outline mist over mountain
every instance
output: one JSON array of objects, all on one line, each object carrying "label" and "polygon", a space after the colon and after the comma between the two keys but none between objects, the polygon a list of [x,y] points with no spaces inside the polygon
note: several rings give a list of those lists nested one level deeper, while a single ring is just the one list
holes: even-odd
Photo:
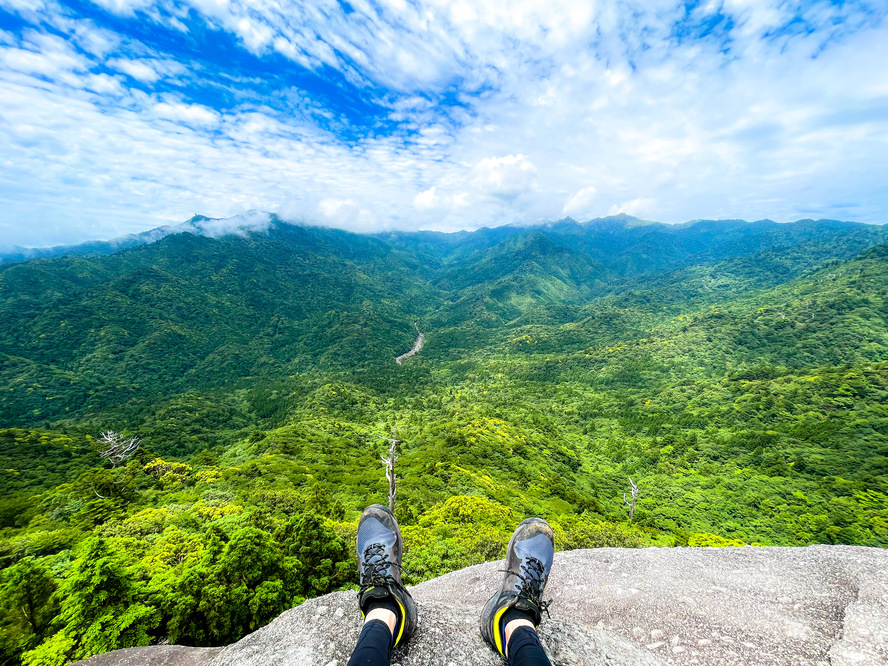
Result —
[{"label": "mist over mountain", "polygon": [[0,264],[23,261],[36,258],[48,258],[60,256],[79,256],[83,257],[102,256],[126,249],[155,242],[169,235],[181,233],[189,233],[213,238],[231,234],[242,234],[250,232],[267,230],[272,222],[272,216],[264,212],[252,211],[246,214],[225,218],[210,218],[199,214],[180,224],[163,226],[144,232],[122,236],[108,240],[92,240],[73,245],[63,245],[47,247],[14,247],[8,250],[0,247]]},{"label": "mist over mountain", "polygon": [[[471,231],[449,232],[387,232],[368,234],[381,238],[394,245],[404,242],[414,251],[428,251],[434,257],[448,249],[476,249],[493,240],[521,234],[532,229],[544,230],[564,238],[583,239],[587,248],[606,254],[629,249],[633,243],[642,238],[655,242],[681,235],[682,239],[678,244],[684,252],[700,251],[710,243],[725,243],[732,235],[739,237],[764,235],[770,237],[778,226],[786,226],[794,229],[786,235],[790,238],[800,238],[804,235],[798,227],[831,228],[851,228],[869,225],[833,220],[803,220],[781,225],[770,220],[747,222],[743,220],[696,220],[678,225],[643,220],[626,214],[619,214],[580,222],[569,217],[536,225],[508,225]],[[17,247],[0,250],[0,264],[24,261],[29,259],[68,256],[90,257],[107,255],[122,250],[153,243],[169,235],[187,233],[215,238],[267,231],[274,226],[287,225],[306,226],[298,222],[283,219],[274,214],[256,210],[228,218],[211,218],[198,214],[181,224],[164,226],[144,232],[106,240],[92,240],[77,244],[46,247]],[[692,227],[694,232],[684,233]]]}]

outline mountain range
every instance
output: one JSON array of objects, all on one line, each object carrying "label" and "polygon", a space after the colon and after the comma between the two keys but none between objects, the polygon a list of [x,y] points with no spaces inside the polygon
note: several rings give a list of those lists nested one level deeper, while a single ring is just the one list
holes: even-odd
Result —
[{"label": "mountain range", "polygon": [[208,218],[192,218],[185,231],[161,230],[141,236],[139,245],[120,250],[121,242],[78,247],[61,257],[5,265],[0,268],[0,314],[5,324],[0,346],[3,383],[11,388],[0,399],[0,415],[7,425],[47,424],[176,391],[232,386],[314,370],[384,372],[391,359],[410,348],[415,320],[430,334],[424,358],[454,360],[467,351],[501,343],[516,329],[529,324],[559,326],[588,319],[596,309],[638,301],[644,293],[660,301],[700,304],[776,286],[888,240],[888,228],[823,220],[781,224],[771,222],[703,221],[673,227],[622,215],[579,223],[570,218],[538,227],[506,227],[448,234],[430,232],[363,234],[287,224],[272,217],[253,216],[253,232],[231,223],[217,226],[237,233],[206,235]]},{"label": "mountain range", "polygon": [[[236,640],[298,602],[356,582],[351,546],[361,508],[389,497],[380,457],[396,438],[397,502],[411,584],[502,555],[515,523],[527,515],[543,516],[554,526],[558,549],[599,547],[851,544],[888,547],[888,228],[834,221],[700,221],[674,227],[624,216],[452,233],[394,232],[363,234],[287,223],[272,216],[257,214],[230,220],[202,218],[125,241],[53,250],[56,255],[0,264],[0,664],[54,665],[113,648],[167,641],[214,646]],[[109,458],[99,433],[141,438],[129,459]],[[125,622],[114,632],[94,629]]]}]

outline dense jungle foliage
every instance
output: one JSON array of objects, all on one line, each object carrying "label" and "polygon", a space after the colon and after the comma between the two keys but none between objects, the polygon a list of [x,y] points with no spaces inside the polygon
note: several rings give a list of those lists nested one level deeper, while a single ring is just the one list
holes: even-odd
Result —
[{"label": "dense jungle foliage", "polygon": [[[402,526],[411,585],[454,569],[502,556],[514,525],[528,515],[542,515],[554,525],[560,549],[599,547],[849,544],[888,546],[888,228],[824,221],[789,223],[726,221],[666,226],[620,216],[579,223],[569,219],[541,227],[484,229],[474,232],[363,235],[277,223],[267,232],[211,238],[182,234],[105,256],[71,256],[0,265],[0,665],[54,666],[115,648],[161,641],[210,646],[234,641],[306,598],[357,584],[352,543],[362,507],[386,500],[388,487],[380,457],[394,428],[399,438],[397,515]],[[109,430],[142,437],[142,446],[119,466],[100,456],[99,433]],[[414,344],[414,321],[426,335],[423,351],[398,366],[393,359]],[[631,478],[640,490],[633,518],[624,502]]]}]

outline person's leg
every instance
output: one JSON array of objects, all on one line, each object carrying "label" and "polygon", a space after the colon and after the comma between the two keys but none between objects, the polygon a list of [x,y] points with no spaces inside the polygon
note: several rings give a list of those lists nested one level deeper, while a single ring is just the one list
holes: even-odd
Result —
[{"label": "person's leg", "polygon": [[392,611],[382,608],[376,608],[367,613],[358,642],[348,662],[348,666],[390,666],[393,632],[397,623],[397,617]]},{"label": "person's leg", "polygon": [[401,578],[401,565],[402,547],[400,529],[394,516],[388,508],[381,505],[371,505],[362,514],[357,533],[357,556],[360,578],[359,607],[365,620],[357,645],[349,662],[349,666],[388,666],[393,648],[410,637],[416,626],[417,617],[415,605],[410,594],[403,585]]},{"label": "person's leg", "polygon": [[500,589],[489,599],[482,612],[481,619],[481,633],[485,640],[502,656],[506,658],[511,666],[549,666],[550,662],[543,651],[535,629],[541,621],[543,611],[547,611],[549,603],[541,599],[551,568],[554,556],[554,535],[549,525],[543,519],[531,518],[522,522],[515,531],[509,544],[506,556],[506,572]]},{"label": "person's leg", "polygon": [[514,620],[506,626],[507,659],[509,666],[551,666],[550,662],[542,647],[537,633],[531,622],[526,620]]}]

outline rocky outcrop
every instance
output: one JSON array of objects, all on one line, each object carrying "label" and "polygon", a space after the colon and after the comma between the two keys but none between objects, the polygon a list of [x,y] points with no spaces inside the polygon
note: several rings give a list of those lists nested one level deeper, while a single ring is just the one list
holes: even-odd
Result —
[{"label": "rocky outcrop", "polygon": [[[604,549],[557,553],[546,596],[553,599],[550,617],[541,626],[541,636],[555,666],[579,664],[635,665],[684,664],[888,665],[888,550],[843,546],[817,546],[802,548],[746,548]],[[358,636],[360,621],[353,592],[337,592],[308,602],[283,614],[270,624],[228,647],[210,649],[158,646],[116,651],[77,663],[89,666],[344,666]],[[404,666],[432,665],[491,666],[501,663],[480,637],[477,626],[480,609],[500,579],[502,562],[473,566],[411,588],[419,609],[419,627],[411,642],[395,654],[392,662]]]},{"label": "rocky outcrop", "polygon": [[407,352],[395,358],[396,364],[401,365],[403,361],[417,354],[421,351],[424,341],[424,333],[419,330],[417,322],[414,324],[418,335],[412,348]]}]

